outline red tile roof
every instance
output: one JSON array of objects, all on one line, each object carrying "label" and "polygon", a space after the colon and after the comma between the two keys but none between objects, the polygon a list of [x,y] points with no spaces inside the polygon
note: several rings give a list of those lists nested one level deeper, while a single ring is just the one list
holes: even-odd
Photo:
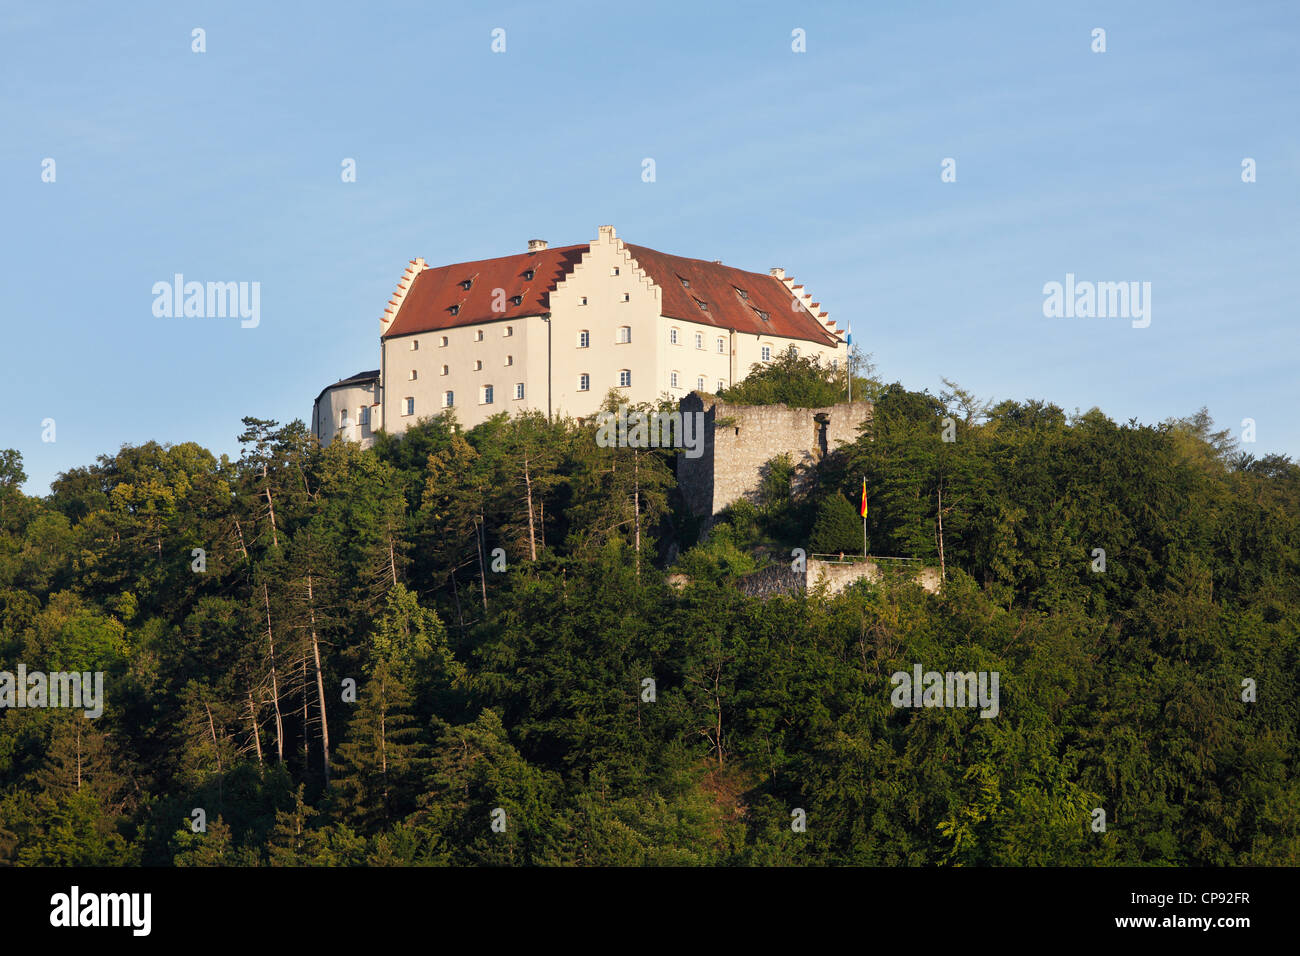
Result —
[{"label": "red tile roof", "polygon": [[[549,311],[548,295],[589,249],[586,243],[493,259],[427,268],[416,276],[393,323],[383,334],[384,338],[434,330],[476,325],[483,322],[538,315]],[[506,294],[505,312],[493,311],[494,290],[502,288]],[[530,269],[534,274],[531,280],[525,277]],[[462,284],[467,281],[472,283],[467,291]]]},{"label": "red tile roof", "polygon": [[[547,313],[549,309],[549,295],[589,249],[587,243],[481,261],[428,268],[417,275],[384,338]],[[750,334],[765,334],[835,346],[839,341],[783,282],[773,276],[736,269],[718,263],[664,254],[648,248],[626,244],[626,249],[662,290],[662,315]],[[493,312],[493,289],[504,289],[506,312]],[[532,281],[525,278],[528,269],[535,271]]]},{"label": "red tile roof", "polygon": [[713,262],[670,255],[644,247],[627,244],[627,248],[637,262],[662,289],[662,314],[667,317],[711,325],[723,329],[805,340],[833,346],[838,341],[782,282],[773,276],[744,271]]}]

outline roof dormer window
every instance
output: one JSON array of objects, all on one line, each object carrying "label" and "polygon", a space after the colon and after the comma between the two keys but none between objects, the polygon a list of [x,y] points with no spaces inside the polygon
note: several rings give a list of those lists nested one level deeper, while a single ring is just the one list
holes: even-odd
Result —
[{"label": "roof dormer window", "polygon": [[468,279],[461,282],[461,284],[463,289],[467,291],[471,289],[472,285],[472,279]]},{"label": "roof dormer window", "polygon": [[454,316],[458,314],[459,310],[459,304],[453,304],[450,308],[450,314]]},{"label": "roof dormer window", "polygon": [[529,269],[524,272],[524,277],[527,282],[533,280],[535,274],[533,269]]},{"label": "roof dormer window", "polygon": [[734,287],[739,296],[743,299],[748,300],[748,294],[746,290],[741,289],[737,287]]},{"label": "roof dormer window", "polygon": [[521,305],[522,301],[522,296],[516,295],[511,299],[513,305],[517,306]]}]

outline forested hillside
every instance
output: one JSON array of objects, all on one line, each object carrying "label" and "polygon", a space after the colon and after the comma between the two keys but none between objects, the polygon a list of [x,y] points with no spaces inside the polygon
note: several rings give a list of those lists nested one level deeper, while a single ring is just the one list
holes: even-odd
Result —
[{"label": "forested hillside", "polygon": [[[790,498],[788,463],[772,462],[757,500],[736,505],[706,532],[683,511],[667,452],[597,446],[593,426],[535,416],[495,419],[467,433],[436,417],[367,451],[339,441],[322,450],[301,425],[246,418],[237,462],[192,444],[131,446],[60,476],[44,499],[22,494],[22,458],[0,451],[0,669],[103,671],[104,716],[49,708],[0,709],[0,863],[25,865],[752,864],[1299,864],[1300,467],[1284,457],[1246,455],[1203,414],[1154,426],[1115,423],[1095,411],[1073,417],[1042,401],[981,403],[960,389],[938,396],[869,384],[876,415],[860,439],[822,461],[805,496]],[[947,585],[934,596],[903,580],[796,598],[747,599],[734,578],[835,535],[867,476],[871,552],[942,562]],[[967,709],[894,709],[888,675],[914,667],[1000,672],[1002,705],[993,720]],[[822,400],[818,387],[784,371],[810,405]],[[1106,831],[1091,827],[1095,808],[1106,810]]]}]

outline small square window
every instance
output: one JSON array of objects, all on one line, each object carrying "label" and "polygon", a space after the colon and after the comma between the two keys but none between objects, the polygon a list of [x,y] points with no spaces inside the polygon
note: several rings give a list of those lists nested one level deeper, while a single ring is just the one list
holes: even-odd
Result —
[{"label": "small square window", "polygon": [[476,371],[482,370],[483,365],[482,360],[475,360],[474,369]]},{"label": "small square window", "polygon": [[445,376],[449,374],[449,366],[445,364],[441,366],[441,375]]},{"label": "small square window", "polygon": [[513,355],[507,355],[504,364],[507,366],[513,366]]},{"label": "small square window", "polygon": [[622,298],[622,302],[630,302],[630,293],[624,292]]},{"label": "small square window", "polygon": [[503,333],[504,337],[509,337],[513,336],[513,326],[506,326]]},{"label": "small square window", "polygon": [[440,339],[440,347],[447,347],[449,343],[449,340],[447,336],[442,336]]},{"label": "small square window", "polygon": [[616,266],[611,269],[611,276],[619,276],[620,272],[620,268]]},{"label": "small square window", "polygon": [[484,340],[484,333],[482,329],[478,329],[480,330],[476,330],[475,337],[475,342],[480,342]]},{"label": "small square window", "polygon": [[418,371],[415,369],[411,369],[409,372],[408,380],[413,381],[417,379],[418,375]]},{"label": "small square window", "polygon": [[413,339],[410,344],[410,350],[413,351],[418,350],[419,346],[419,342],[418,339]]},{"label": "small square window", "polygon": [[580,305],[585,306],[588,304],[588,300],[586,296],[582,296],[580,300]]}]

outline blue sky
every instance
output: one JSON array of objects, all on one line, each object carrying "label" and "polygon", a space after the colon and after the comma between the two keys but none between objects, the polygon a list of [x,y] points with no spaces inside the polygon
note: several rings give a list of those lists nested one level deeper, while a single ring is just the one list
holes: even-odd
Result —
[{"label": "blue sky", "polygon": [[[10,4],[0,10],[0,301],[7,414],[0,416],[0,445],[23,452],[30,494],[45,494],[54,475],[128,443],[193,441],[236,456],[241,416],[306,420],[322,386],[378,363],[378,317],[410,257],[436,264],[522,252],[531,237],[562,245],[587,241],[607,222],[627,241],[757,271],[781,265],[873,354],[883,378],[937,393],[944,375],[986,397],[1051,400],[1069,411],[1097,406],[1116,420],[1159,421],[1207,406],[1221,426],[1257,421],[1256,453],[1300,454],[1295,296],[1300,215],[1300,7],[1293,3],[610,4],[216,3]],[[1151,282],[1151,327],[1135,330],[1126,319],[1044,318],[1042,286],[1070,272],[1082,280]],[[261,282],[261,322],[154,317],[152,285],[179,272],[192,280]],[[1256,160],[1258,182],[1241,182],[1242,158]],[[506,29],[506,52],[491,53],[491,30]],[[193,28],[206,30],[206,53],[190,52]],[[956,159],[957,182],[941,183],[941,162]],[[1091,52],[1093,28],[1106,29],[1106,53]],[[642,158],[655,158],[656,182],[641,182]],[[793,29],[806,30],[807,53],[791,52]],[[356,159],[357,182],[341,182],[343,159]],[[56,160],[56,182],[41,182],[44,158]],[[56,441],[42,442],[44,419],[56,420]]]}]

